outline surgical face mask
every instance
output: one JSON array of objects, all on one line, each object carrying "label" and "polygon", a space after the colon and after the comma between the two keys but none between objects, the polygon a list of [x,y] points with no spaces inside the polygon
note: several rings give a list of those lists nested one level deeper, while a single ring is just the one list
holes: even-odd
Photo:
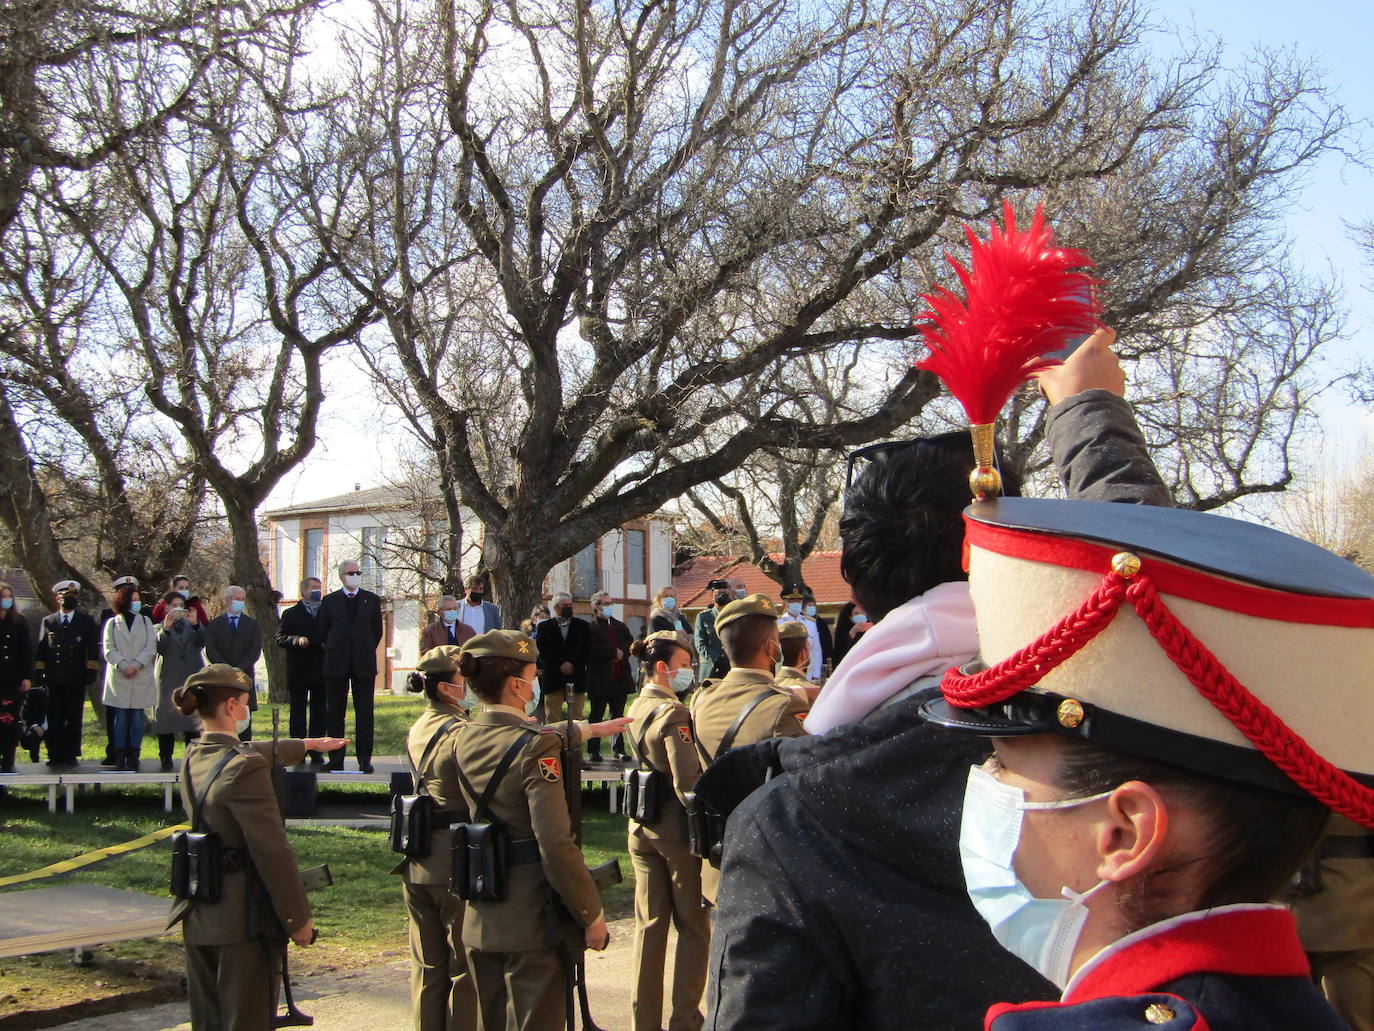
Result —
[{"label": "surgical face mask", "polygon": [[744,599],[747,595],[747,591],[743,588],[734,588],[733,592],[735,599]]},{"label": "surgical face mask", "polygon": [[243,599],[235,599],[229,602],[229,612],[233,615],[240,615],[245,611],[246,603]]},{"label": "surgical face mask", "polygon": [[800,616],[802,612],[802,604],[799,602],[793,601],[788,603],[787,610],[789,614],[794,617]]},{"label": "surgical face mask", "polygon": [[602,606],[601,613],[603,617],[609,620],[615,616],[615,606],[612,604],[607,604]]},{"label": "surgical face mask", "polygon": [[7,598],[0,598],[0,609],[8,610],[12,608],[14,602],[13,598],[5,597]]},{"label": "surgical face mask", "polygon": [[662,599],[662,607],[666,610],[671,611],[675,609],[677,604],[675,597],[667,596]]},{"label": "surgical face mask", "polygon": [[138,614],[141,610],[142,604],[140,600],[132,600],[129,605],[130,611],[134,614]]},{"label": "surgical face mask", "polygon": [[1019,842],[1024,811],[1075,808],[1110,796],[1111,790],[1089,797],[1050,802],[1027,802],[1023,790],[1004,784],[981,767],[972,767],[967,784],[960,831],[960,853],[967,891],[978,913],[990,927],[998,942],[1062,989],[1068,984],[1072,957],[1088,913],[1085,901],[1111,882],[1105,879],[1081,895],[1066,886],[1061,889],[1062,899],[1035,898],[1018,877],[1012,864]]},{"label": "surgical face mask", "polygon": [[235,720],[235,732],[240,735],[248,730],[251,722],[251,710],[248,709],[247,702],[241,700],[240,704],[244,705],[245,713],[243,718]]},{"label": "surgical face mask", "polygon": [[868,621],[866,615],[860,612],[855,612],[852,617],[852,621],[855,626],[860,625]]},{"label": "surgical face mask", "polygon": [[312,589],[308,595],[308,600],[312,603],[319,603],[322,599],[322,589]]},{"label": "surgical face mask", "polygon": [[467,593],[467,599],[471,605],[475,605],[480,604],[483,600],[484,592],[480,590],[469,590]]},{"label": "surgical face mask", "polygon": [[189,600],[190,594],[189,587],[184,588],[175,588],[176,592],[181,595],[182,598]]},{"label": "surgical face mask", "polygon": [[467,693],[456,699],[456,705],[463,710],[468,711],[476,708],[479,704],[478,700],[472,693]]},{"label": "surgical face mask", "polygon": [[689,667],[683,667],[672,672],[671,686],[676,694],[683,695],[692,688],[694,681],[693,670]]},{"label": "surgical face mask", "polygon": [[573,613],[573,609],[571,605],[567,605],[565,606],[559,606],[557,610],[559,618],[564,619],[570,619]]},{"label": "surgical face mask", "polygon": [[356,588],[361,582],[361,573],[345,573],[342,578],[345,586],[351,588]]},{"label": "surgical face mask", "polygon": [[457,609],[446,609],[441,612],[442,621],[447,624],[453,624],[457,622],[458,618],[458,613]]},{"label": "surgical face mask", "polygon": [[804,609],[805,614],[810,617],[815,617],[817,614],[817,606],[813,604],[807,604]]},{"label": "surgical face mask", "polygon": [[529,686],[531,691],[531,697],[524,702],[524,711],[527,716],[533,716],[538,710],[540,701],[538,692],[533,682],[520,678],[511,678],[516,682],[525,684]]}]

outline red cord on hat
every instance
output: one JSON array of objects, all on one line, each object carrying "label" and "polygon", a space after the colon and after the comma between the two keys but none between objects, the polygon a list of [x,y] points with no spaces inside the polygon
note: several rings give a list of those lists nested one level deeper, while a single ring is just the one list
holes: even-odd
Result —
[{"label": "red cord on hat", "polygon": [[1209,703],[1226,717],[1264,756],[1307,793],[1332,810],[1374,830],[1374,792],[1324,758],[1243,685],[1223,665],[1164,604],[1147,574],[1140,572],[1129,578],[1113,570],[1108,572],[1088,599],[1038,638],[997,665],[967,677],[954,668],[944,675],[941,687],[946,701],[959,708],[977,708],[999,703],[1034,685],[1096,637],[1112,620],[1123,601],[1129,601],[1163,651]]}]

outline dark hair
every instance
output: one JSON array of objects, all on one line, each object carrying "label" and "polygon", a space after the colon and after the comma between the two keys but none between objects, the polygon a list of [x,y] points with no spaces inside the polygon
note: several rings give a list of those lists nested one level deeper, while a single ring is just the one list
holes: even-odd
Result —
[{"label": "dark hair", "polygon": [[408,691],[412,693],[424,693],[427,698],[432,701],[439,701],[438,688],[440,684],[448,683],[452,673],[428,672],[411,671],[407,676],[405,682]]},{"label": "dark hair", "polygon": [[466,680],[468,688],[476,693],[479,698],[488,703],[496,704],[500,702],[503,687],[508,677],[518,677],[528,663],[523,660],[490,656],[479,657],[466,652],[459,657],[459,671]]},{"label": "dark hair", "polygon": [[246,694],[246,692],[238,689],[216,685],[206,686],[189,686],[183,685],[172,692],[172,702],[184,716],[189,716],[199,713],[202,717],[215,716],[229,699],[237,695]]},{"label": "dark hair", "polygon": [[128,613],[133,596],[138,592],[135,586],[126,584],[118,588],[114,593],[112,607],[116,613]]},{"label": "dark hair", "polygon": [[1134,931],[1183,912],[1239,903],[1266,903],[1281,897],[1290,885],[1294,874],[1314,848],[1329,816],[1326,808],[1312,798],[1214,778],[1162,762],[1075,739],[1065,738],[1056,777],[1059,786],[1077,798],[1108,791],[1128,781],[1138,780],[1176,798],[1201,815],[1210,828],[1205,856],[1180,858],[1202,863],[1201,892],[1196,900],[1179,900],[1176,874],[1196,869],[1193,863],[1140,875],[1121,902],[1122,911]]},{"label": "dark hair", "polygon": [[726,657],[732,666],[739,666],[752,659],[761,651],[765,642],[776,634],[776,618],[765,615],[745,615],[735,619],[719,630],[719,635]]},{"label": "dark hair", "polygon": [[682,650],[690,656],[690,651],[673,641],[662,638],[649,642],[641,638],[632,641],[629,648],[630,654],[641,661],[641,671],[647,680],[658,661],[669,663],[674,650]]},{"label": "dark hair", "polygon": [[169,606],[176,601],[184,601],[181,594],[177,591],[172,590],[167,592],[162,596],[161,601]]},{"label": "dark hair", "polygon": [[[871,619],[877,620],[896,607],[942,583],[968,579],[963,566],[963,511],[972,500],[967,478],[974,467],[971,436],[966,429],[911,441],[875,453],[847,490],[839,528],[842,541],[841,574],[850,585],[854,599]],[[1002,468],[1003,494],[1019,496],[1021,481],[1015,469]]]},{"label": "dark hair", "polygon": [[781,639],[782,661],[784,665],[795,667],[802,651],[810,645],[807,637],[792,637],[794,638]]}]

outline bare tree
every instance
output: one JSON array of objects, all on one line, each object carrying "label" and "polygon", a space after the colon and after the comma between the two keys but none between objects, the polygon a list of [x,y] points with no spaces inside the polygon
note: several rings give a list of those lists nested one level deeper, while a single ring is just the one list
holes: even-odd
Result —
[{"label": "bare tree", "polygon": [[[1194,472],[1234,439],[1234,422],[1187,437],[1169,406],[1188,378],[1211,383],[1228,360],[1285,372],[1286,387],[1247,408],[1259,446],[1230,453],[1222,482],[1197,484],[1195,504],[1280,483],[1283,429],[1325,383],[1312,365],[1334,326],[1295,344],[1260,316],[1269,284],[1286,281],[1289,323],[1315,298],[1287,272],[1277,216],[1302,167],[1337,141],[1345,120],[1306,67],[1268,55],[1232,74],[1202,45],[1166,61],[1145,47],[1143,13],[1126,0],[1087,0],[1065,13],[1015,1],[800,5],[791,0],[695,0],[685,5],[590,6],[581,0],[520,0],[444,6],[439,25],[400,2],[376,2],[372,22],[347,57],[347,104],[330,128],[329,160],[343,162],[371,216],[357,237],[329,232],[322,204],[317,228],[362,298],[383,312],[390,359],[383,364],[427,423],[447,481],[484,524],[484,555],[507,613],[527,611],[547,570],[616,525],[728,474],[759,449],[845,448],[909,426],[938,424],[934,384],[910,368],[912,316],[964,221],[988,217],[1005,197],[1047,203],[1067,242],[1089,249],[1108,281],[1107,316],[1128,337],[1137,368],[1179,354],[1182,378],[1153,390],[1167,443],[1184,450],[1179,469]],[[854,353],[862,370],[902,367],[864,412],[819,426],[797,411],[775,370],[805,354]],[[1010,459],[1034,469],[1043,432],[1043,407],[1024,397],[1009,420]],[[1243,327],[1245,353],[1218,346]]]}]

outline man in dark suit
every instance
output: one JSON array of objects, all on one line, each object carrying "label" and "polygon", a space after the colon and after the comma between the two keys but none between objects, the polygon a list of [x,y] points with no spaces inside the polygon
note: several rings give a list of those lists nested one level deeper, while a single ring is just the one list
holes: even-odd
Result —
[{"label": "man in dark suit", "polygon": [[79,610],[79,584],[73,580],[63,580],[53,586],[59,609],[42,620],[35,658],[33,683],[47,688],[49,706],[47,740],[49,767],[62,768],[74,766],[80,753],[83,703],[89,685],[94,682],[100,669],[101,645],[99,629],[92,616]]},{"label": "man in dark suit", "polygon": [[[373,720],[375,681],[377,673],[376,650],[383,633],[381,600],[377,594],[361,589],[361,567],[357,561],[347,560],[337,566],[343,587],[323,597],[319,615],[319,631],[323,645],[323,673],[326,690],[329,737],[343,737],[348,699],[351,691],[355,715],[354,740],[359,769],[366,774],[374,771],[371,762],[374,735]],[[346,748],[342,748],[331,753],[327,770],[342,770]]]},{"label": "man in dark suit", "polygon": [[[246,675],[250,685],[255,685],[255,667],[262,653],[262,631],[256,620],[246,614],[246,592],[242,587],[230,586],[223,590],[224,612],[210,620],[205,629],[205,652],[208,663],[222,663],[236,667]],[[241,740],[249,740],[252,736],[251,713],[257,710],[256,686],[248,692],[249,725],[240,735]]]},{"label": "man in dark suit", "polygon": [[566,697],[571,719],[581,719],[585,707],[587,670],[591,648],[590,626],[584,620],[574,617],[572,598],[566,593],[559,593],[551,600],[555,616],[540,622],[536,628],[535,639],[539,654],[539,673],[545,706],[545,722],[552,724],[562,719],[563,704]]},{"label": "man in dark suit", "polygon": [[[323,675],[323,641],[319,628],[319,615],[323,595],[322,582],[314,577],[300,581],[300,601],[282,612],[276,641],[286,652],[289,701],[289,731],[292,738],[321,737],[325,735],[327,720],[327,697]],[[313,751],[309,753],[312,764],[322,765],[325,761],[322,753]]]},{"label": "man in dark suit", "polygon": [[[587,693],[590,709],[589,718],[593,723],[601,721],[608,711],[611,719],[623,717],[628,696],[636,690],[628,659],[633,635],[626,624],[616,617],[616,607],[610,594],[599,590],[592,598],[594,613],[590,623],[591,639],[587,678]],[[600,738],[593,738],[588,743],[588,756],[593,762],[601,759]],[[618,760],[625,757],[623,735],[617,734],[612,741],[613,753]]]},{"label": "man in dark suit", "polygon": [[[440,599],[437,608],[439,619],[431,623],[422,630],[420,645],[420,655],[437,647],[446,646],[460,646],[467,640],[476,634],[475,629],[459,620],[459,600],[449,594]],[[499,622],[495,628],[499,628]]]}]

